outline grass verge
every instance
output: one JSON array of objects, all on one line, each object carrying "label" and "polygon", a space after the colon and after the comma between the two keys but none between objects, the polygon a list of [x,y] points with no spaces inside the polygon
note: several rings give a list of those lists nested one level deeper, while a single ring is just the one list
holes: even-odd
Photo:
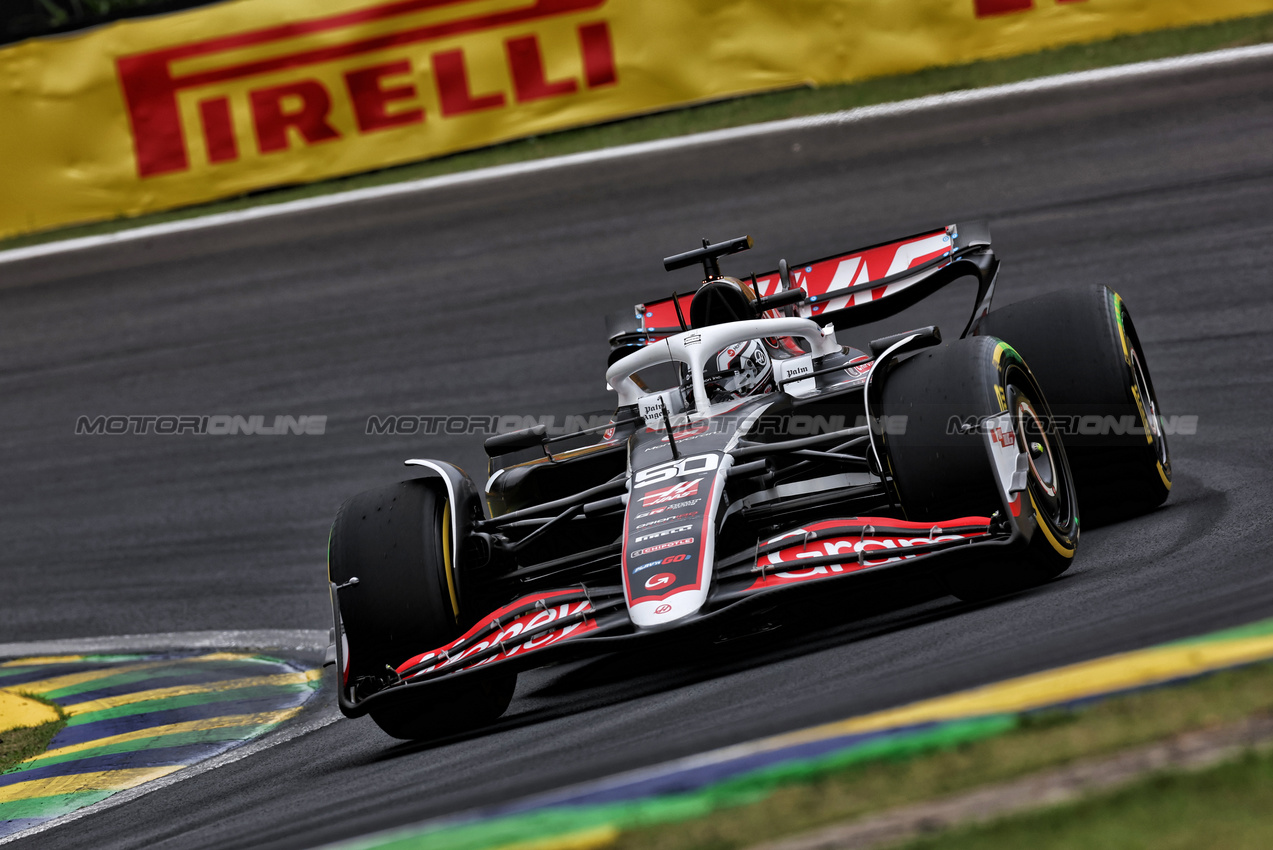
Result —
[{"label": "grass verge", "polygon": [[0,774],[30,758],[46,751],[50,742],[59,731],[66,726],[67,719],[65,713],[56,703],[33,694],[21,693],[23,697],[41,702],[52,707],[57,711],[59,719],[31,727],[20,727],[0,733]]},{"label": "grass verge", "polygon": [[956,829],[903,845],[906,850],[1014,850],[1025,847],[1037,850],[1081,848],[1088,850],[1165,850],[1207,848],[1230,850],[1263,850],[1273,846],[1273,820],[1269,804],[1273,797],[1273,755],[1250,753],[1240,760],[1196,773],[1173,773],[1156,775],[1121,790],[1070,804],[1006,818],[988,825]]},{"label": "grass verge", "polygon": [[237,210],[361,188],[413,180],[488,167],[768,121],[829,112],[959,90],[973,89],[1059,74],[1273,41],[1273,13],[1207,25],[1140,34],[1002,59],[928,69],[905,75],[878,78],[850,84],[761,94],[539,136],[421,162],[289,188],[266,190],[225,200],[132,218],[73,226],[0,240],[0,250]]},{"label": "grass verge", "polygon": [[[1012,732],[906,760],[872,762],[825,774],[812,781],[783,786],[751,805],[721,810],[700,818],[626,831],[612,847],[628,850],[708,848],[727,850],[800,833],[900,806],[1012,779],[1085,758],[1105,755],[1182,733],[1224,725],[1256,713],[1273,711],[1273,663],[1266,663],[1210,675],[1176,687],[1143,691],[1103,701],[1086,708],[1045,712],[1021,717]],[[1132,846],[1113,841],[1104,843],[1073,843],[1064,846],[1105,847]],[[1001,846],[1036,846],[1004,840]],[[1273,817],[1266,817],[1265,829],[1273,832]],[[1045,815],[1040,814],[1011,819],[1012,823]],[[1226,846],[1230,845],[1179,844],[1183,846]],[[1265,767],[1270,779],[1273,783],[1273,768]]]}]

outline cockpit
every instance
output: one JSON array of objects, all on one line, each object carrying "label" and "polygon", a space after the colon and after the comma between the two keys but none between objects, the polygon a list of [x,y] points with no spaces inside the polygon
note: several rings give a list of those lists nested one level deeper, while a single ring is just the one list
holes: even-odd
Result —
[{"label": "cockpit", "polygon": [[[803,374],[812,374],[814,359],[842,352],[831,326],[823,326],[803,318],[765,318],[714,325],[674,334],[638,350],[614,362],[607,371],[607,383],[618,393],[620,406],[639,406],[643,418],[661,420],[663,409],[674,418],[684,413],[688,420],[706,418],[724,406],[733,406],[741,399],[776,391]],[[790,337],[794,342],[785,345],[781,337]]]}]

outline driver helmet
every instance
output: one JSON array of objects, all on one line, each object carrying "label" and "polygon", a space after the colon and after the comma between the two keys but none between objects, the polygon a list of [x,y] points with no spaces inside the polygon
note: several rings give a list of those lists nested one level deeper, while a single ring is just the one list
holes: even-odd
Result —
[{"label": "driver helmet", "polygon": [[714,370],[709,366],[704,380],[709,398],[713,404],[735,400],[772,391],[773,362],[762,341],[751,340],[730,345],[717,354],[714,363]]}]

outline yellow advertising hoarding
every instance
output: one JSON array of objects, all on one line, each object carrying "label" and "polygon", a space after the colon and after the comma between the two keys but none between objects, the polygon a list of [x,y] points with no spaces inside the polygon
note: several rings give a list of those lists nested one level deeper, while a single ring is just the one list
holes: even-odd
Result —
[{"label": "yellow advertising hoarding", "polygon": [[802,84],[830,84],[1136,32],[1255,14],[1273,8],[1271,0],[686,0],[236,0],[157,18],[122,22],[72,37],[45,38],[0,49],[0,236],[181,206],[272,186],[308,182],[421,159],[529,135],[718,98]]}]

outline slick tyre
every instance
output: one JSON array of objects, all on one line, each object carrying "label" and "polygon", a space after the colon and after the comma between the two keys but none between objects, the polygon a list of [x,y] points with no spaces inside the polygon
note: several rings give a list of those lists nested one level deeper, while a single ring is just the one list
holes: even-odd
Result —
[{"label": "slick tyre", "polygon": [[1016,440],[1030,452],[1030,470],[1022,497],[1031,501],[1039,526],[1027,548],[1001,555],[977,556],[944,567],[940,575],[948,591],[965,601],[981,600],[1044,583],[1068,569],[1077,545],[1079,526],[1076,494],[1063,446],[1050,428],[1049,406],[1024,361],[1011,347],[995,338],[968,338],[917,355],[899,364],[887,375],[881,395],[882,413],[889,418],[905,416],[906,429],[884,435],[884,443],[896,494],[908,519],[936,523],[967,516],[990,516],[1004,509],[981,432],[960,425],[1010,411]]},{"label": "slick tyre", "polygon": [[[460,635],[457,598],[450,569],[449,510],[445,487],[435,480],[415,479],[358,494],[341,506],[332,527],[329,548],[329,577],[335,585],[348,654],[348,684],[362,698],[397,680],[395,668],[413,655],[446,644]],[[406,739],[441,736],[490,723],[507,709],[515,684],[515,673],[496,678],[483,677],[481,683],[461,681],[406,692],[369,710],[372,718],[390,736]]]},{"label": "slick tyre", "polygon": [[1170,458],[1158,404],[1143,351],[1125,303],[1118,294],[1103,286],[1093,285],[1051,293],[994,310],[978,322],[974,333],[1004,339],[1022,355],[1045,391],[1062,432],[1085,522],[1090,526],[1130,518],[1162,505],[1170,492],[1172,477]]}]

